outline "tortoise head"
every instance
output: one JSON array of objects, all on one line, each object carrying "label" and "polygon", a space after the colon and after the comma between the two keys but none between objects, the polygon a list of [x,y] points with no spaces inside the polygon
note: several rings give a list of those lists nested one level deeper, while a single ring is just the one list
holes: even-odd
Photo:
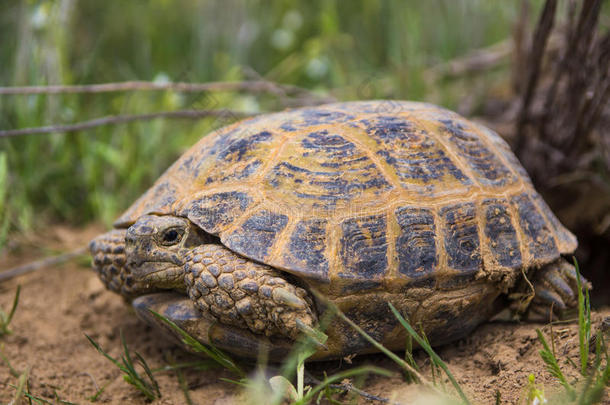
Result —
[{"label": "tortoise head", "polygon": [[183,268],[185,256],[189,250],[196,246],[210,242],[208,236],[198,227],[193,224],[187,219],[180,217],[168,215],[161,216],[151,215],[143,215],[132,226],[127,229],[125,240],[125,252],[127,266],[131,269],[131,273],[135,283],[142,285],[147,288],[162,289],[184,289],[183,279],[184,273]]},{"label": "tortoise head", "polygon": [[151,292],[166,289],[184,289],[183,278],[184,257],[188,250],[205,243],[216,243],[215,238],[205,232],[185,218],[168,215],[161,216],[151,215],[144,215],[127,229],[115,229],[94,239],[89,246],[93,261],[93,267],[108,288],[129,298]]}]

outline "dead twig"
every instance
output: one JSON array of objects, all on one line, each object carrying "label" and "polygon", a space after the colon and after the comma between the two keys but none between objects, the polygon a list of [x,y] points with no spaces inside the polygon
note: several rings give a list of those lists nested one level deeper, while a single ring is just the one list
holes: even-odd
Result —
[{"label": "dead twig", "polygon": [[133,81],[110,83],[79,85],[58,85],[36,86],[4,87],[0,87],[0,95],[37,94],[58,94],[81,93],[98,93],[132,91],[160,91],[169,90],[182,92],[231,91],[258,93],[269,93],[284,96],[291,94],[306,94],[315,98],[321,98],[308,90],[297,86],[280,84],[264,80],[256,80],[254,81],[224,82],[192,83],[182,82],[170,82],[164,83],[145,81]]},{"label": "dead twig", "polygon": [[512,39],[508,39],[495,44],[488,47],[475,50],[465,55],[431,67],[425,71],[425,76],[429,79],[439,76],[451,78],[461,76],[467,74],[474,73],[491,69],[497,66],[504,61],[508,61],[508,58],[511,54],[514,48]]},{"label": "dead twig", "polygon": [[78,123],[63,125],[56,125],[7,130],[0,130],[0,138],[27,135],[61,132],[72,132],[90,129],[95,127],[107,125],[113,125],[137,121],[143,121],[161,118],[177,118],[198,119],[208,117],[215,117],[233,120],[252,116],[257,114],[250,112],[244,112],[227,109],[209,110],[191,110],[164,111],[152,113],[108,116]]},{"label": "dead twig", "polygon": [[13,268],[4,271],[0,271],[0,282],[6,281],[13,278],[47,267],[55,266],[64,263],[87,253],[87,247],[82,247],[69,252],[55,256],[48,257]]},{"label": "dead twig", "polygon": [[[329,384],[329,388],[338,389],[345,392],[351,392],[356,394],[360,396],[368,401],[374,401],[386,404],[400,405],[400,403],[393,402],[386,398],[380,397],[366,392],[355,387],[350,383],[342,383],[338,384]],[[306,377],[306,382],[311,385],[318,385],[322,383],[322,382],[306,371],[305,375]]]}]

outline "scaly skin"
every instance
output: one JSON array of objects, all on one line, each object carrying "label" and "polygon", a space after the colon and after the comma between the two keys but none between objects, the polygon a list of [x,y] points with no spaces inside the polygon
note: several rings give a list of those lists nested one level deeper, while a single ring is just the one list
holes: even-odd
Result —
[{"label": "scaly skin", "polygon": [[306,326],[313,327],[316,321],[316,317],[312,310],[313,305],[305,290],[289,283],[282,273],[267,266],[246,260],[220,245],[211,244],[197,247],[187,254],[185,267],[186,273],[185,279],[188,295],[202,312],[208,312],[215,316],[222,323],[250,329],[252,332],[269,336],[284,335],[296,340],[303,327],[297,324],[297,320]]},{"label": "scaly skin", "polygon": [[89,245],[90,252],[93,259],[93,268],[97,273],[101,280],[108,289],[124,296],[128,298],[136,295],[136,291],[142,293],[142,288],[135,285],[131,270],[126,264],[125,245],[125,240],[126,230],[122,229],[117,229],[106,233],[93,240]]}]

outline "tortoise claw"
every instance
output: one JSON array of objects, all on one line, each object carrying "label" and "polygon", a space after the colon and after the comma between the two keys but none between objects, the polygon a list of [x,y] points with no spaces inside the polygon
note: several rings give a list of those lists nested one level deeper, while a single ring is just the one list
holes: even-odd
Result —
[{"label": "tortoise claw", "polygon": [[[576,306],[578,289],[577,279],[578,275],[574,267],[566,261],[562,259],[561,260],[550,264],[541,269],[537,279],[534,283],[535,295],[529,310],[529,318],[535,320],[548,321],[553,313],[561,316],[564,310]],[[586,289],[590,288],[590,284],[582,277],[580,277],[582,289]]]},{"label": "tortoise claw", "polygon": [[280,304],[282,304],[295,309],[303,309],[307,307],[307,303],[302,299],[295,294],[283,288],[275,288],[272,293],[273,300]]}]

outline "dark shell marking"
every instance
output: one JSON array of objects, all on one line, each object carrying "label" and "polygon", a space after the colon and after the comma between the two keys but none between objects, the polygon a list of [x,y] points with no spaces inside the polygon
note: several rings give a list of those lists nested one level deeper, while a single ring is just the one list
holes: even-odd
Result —
[{"label": "dark shell marking", "polygon": [[221,240],[226,246],[235,251],[242,252],[249,257],[264,262],[270,253],[270,249],[276,240],[280,231],[284,229],[288,221],[288,217],[285,215],[277,214],[265,209],[263,209],[253,214],[238,228],[225,238]]},{"label": "dark shell marking", "polygon": [[576,239],[561,224],[534,190],[526,173],[506,143],[495,133],[452,112],[428,104],[397,101],[370,101],[333,104],[261,116],[219,130],[204,138],[173,165],[116,223],[124,228],[146,213],[184,215],[208,232],[218,235],[225,246],[239,254],[300,276],[313,282],[338,283],[338,288],[326,289],[338,293],[361,293],[386,286],[388,280],[402,280],[399,287],[459,288],[485,272],[516,273],[520,267],[538,266],[575,251]]},{"label": "dark shell marking", "polygon": [[212,154],[216,154],[216,160],[213,166],[213,170],[209,171],[205,180],[205,185],[209,186],[222,184],[229,181],[244,180],[256,173],[263,163],[258,149],[269,149],[275,146],[271,143],[275,140],[269,131],[263,131],[243,134],[241,130],[236,133],[220,138],[212,148]]},{"label": "dark shell marking", "polygon": [[462,124],[453,120],[439,120],[444,125],[443,130],[448,136],[449,141],[453,144],[460,157],[464,159],[473,171],[478,182],[486,186],[502,186],[508,183],[514,183],[518,180],[508,169],[497,156],[490,151],[481,140],[479,135],[469,130]]},{"label": "dark shell marking", "polygon": [[193,222],[206,231],[212,234],[217,234],[222,230],[232,224],[235,219],[242,215],[245,210],[252,204],[253,199],[243,192],[232,191],[230,192],[221,192],[203,196],[193,201],[185,211],[183,215],[188,217]]},{"label": "dark shell marking", "polygon": [[483,201],[483,207],[485,214],[485,234],[494,259],[500,266],[514,269],[519,268],[522,264],[522,258],[516,231],[512,223],[507,202],[499,199],[487,199]]},{"label": "dark shell marking", "polygon": [[286,267],[311,274],[311,278],[318,278],[322,280],[328,279],[328,274],[329,264],[325,255],[326,243],[326,230],[327,222],[322,219],[310,219],[301,221],[297,224],[290,238],[289,245],[287,249],[283,264]]},{"label": "dark shell marking", "polygon": [[380,148],[376,153],[394,168],[404,187],[409,188],[418,184],[412,180],[419,180],[423,184],[421,192],[434,192],[438,186],[447,187],[450,182],[456,187],[472,185],[472,181],[466,177],[462,171],[458,169],[435,139],[429,136],[426,131],[414,123],[401,117],[381,116],[374,119],[366,119],[359,122],[366,128],[368,135],[376,141]]},{"label": "dark shell marking", "polygon": [[278,159],[282,160],[272,168],[265,178],[265,183],[276,189],[293,190],[297,197],[316,201],[319,207],[328,208],[334,208],[338,200],[349,201],[361,194],[365,190],[372,190],[378,192],[385,192],[392,188],[371,159],[352,142],[339,135],[325,131],[316,131],[308,134]]},{"label": "dark shell marking", "polygon": [[482,267],[482,263],[479,238],[476,221],[475,206],[473,203],[464,203],[441,208],[441,215],[443,219],[445,248],[448,258],[448,266],[463,273],[474,274]]},{"label": "dark shell marking", "polygon": [[527,245],[530,253],[536,261],[540,261],[540,263],[545,263],[552,259],[559,256],[553,236],[545,220],[536,208],[530,197],[525,193],[518,196],[513,197],[512,201],[517,207],[520,225],[524,233],[527,237]]},{"label": "dark shell marking", "polygon": [[386,220],[385,215],[374,215],[365,217],[348,219],[341,224],[342,236],[340,240],[341,250],[340,255],[343,266],[343,271],[339,273],[339,277],[350,278],[356,277],[371,280],[382,278],[387,268],[387,250],[388,244],[386,238]]},{"label": "dark shell marking", "polygon": [[431,210],[414,207],[403,207],[396,210],[395,215],[401,231],[396,242],[396,251],[398,254],[399,264],[398,268],[399,272],[411,278],[416,279],[429,276],[434,272],[438,264],[438,257],[435,240],[436,230],[434,222],[434,217]]}]

